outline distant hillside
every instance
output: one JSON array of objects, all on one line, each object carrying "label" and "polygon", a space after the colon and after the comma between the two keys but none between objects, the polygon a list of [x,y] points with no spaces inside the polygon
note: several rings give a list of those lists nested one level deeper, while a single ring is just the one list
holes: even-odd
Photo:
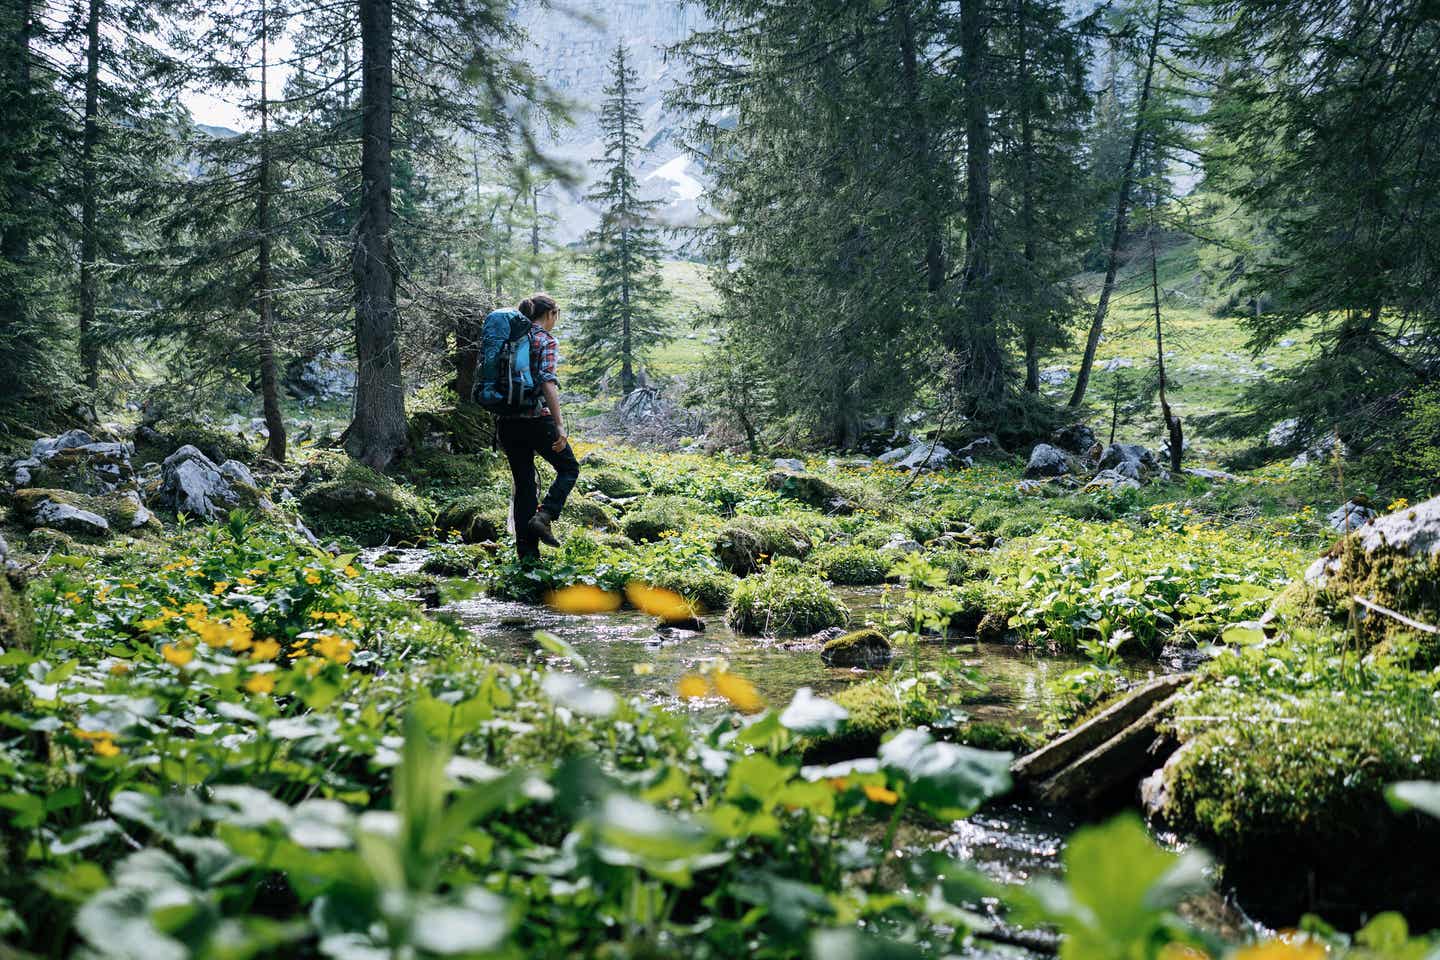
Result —
[{"label": "distant hillside", "polygon": [[197,123],[194,128],[218,139],[229,139],[235,137],[240,136],[240,132],[227,127]]}]

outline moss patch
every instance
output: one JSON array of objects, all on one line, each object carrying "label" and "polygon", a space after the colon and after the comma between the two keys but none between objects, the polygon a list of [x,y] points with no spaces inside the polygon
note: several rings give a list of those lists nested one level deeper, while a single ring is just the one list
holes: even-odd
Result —
[{"label": "moss patch", "polygon": [[665,533],[680,532],[690,526],[703,509],[703,505],[692,499],[674,496],[649,497],[638,509],[626,514],[621,523],[621,528],[627,537],[638,544],[658,541]]},{"label": "moss patch", "polygon": [[583,527],[604,531],[611,531],[617,528],[617,516],[606,506],[586,496],[573,496],[568,499],[560,518]]},{"label": "moss patch", "polygon": [[497,540],[506,527],[506,505],[495,492],[488,492],[463,497],[446,504],[437,517],[435,523],[436,529],[444,534],[456,531],[464,543],[471,544]]},{"label": "moss patch", "polygon": [[259,450],[236,435],[203,423],[175,419],[161,421],[137,432],[135,462],[142,463],[149,461],[160,462],[180,447],[187,445],[194,446],[217,465],[231,459],[249,464],[256,456]]},{"label": "moss patch", "polygon": [[33,611],[20,579],[0,569],[0,650],[30,650],[35,640]]},{"label": "moss patch", "polygon": [[634,474],[615,468],[604,468],[591,473],[583,473],[581,482],[586,490],[594,490],[614,499],[625,499],[643,495],[647,489],[644,483]]},{"label": "moss patch", "polygon": [[705,612],[718,612],[727,610],[731,603],[737,586],[741,581],[735,576],[724,571],[704,567],[669,570],[653,578],[654,585],[677,592],[688,600],[699,603]]},{"label": "moss patch", "polygon": [[844,667],[858,667],[873,669],[887,664],[893,656],[891,645],[880,630],[873,628],[865,628],[847,633],[826,642],[821,651],[821,659],[827,666]]},{"label": "moss patch", "polygon": [[386,543],[414,543],[427,538],[432,532],[431,512],[425,501],[384,476],[357,463],[349,463],[337,479],[320,483],[306,492],[300,503],[306,519],[317,533],[348,538],[365,546],[376,546]]},{"label": "moss patch", "polygon": [[766,560],[780,557],[805,558],[813,548],[813,542],[809,535],[796,523],[783,517],[741,517],[727,524],[716,536],[713,542],[715,554],[730,571],[742,576],[758,570]]},{"label": "moss patch", "polygon": [[849,611],[816,574],[783,569],[768,571],[765,575],[746,579],[737,587],[727,615],[728,621],[738,632],[779,636],[805,636],[830,627],[845,625],[849,619]]},{"label": "moss patch", "polygon": [[894,561],[894,557],[865,546],[851,545],[824,547],[816,551],[810,559],[826,579],[841,585],[872,585],[884,582]]}]

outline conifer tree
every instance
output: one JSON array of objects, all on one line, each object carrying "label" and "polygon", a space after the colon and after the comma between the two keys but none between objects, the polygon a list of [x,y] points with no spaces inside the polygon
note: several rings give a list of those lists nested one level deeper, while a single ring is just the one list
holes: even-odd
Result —
[{"label": "conifer tree", "polygon": [[654,345],[665,339],[668,323],[664,313],[668,300],[659,268],[664,253],[653,218],[658,204],[642,197],[635,170],[641,158],[638,75],[628,61],[624,43],[619,44],[610,59],[611,78],[598,119],[605,146],[603,155],[594,161],[605,172],[586,198],[599,208],[599,224],[586,235],[594,281],[581,295],[577,307],[581,327],[576,353],[581,359],[583,376],[593,384],[618,368],[620,396],[628,396],[636,387],[636,371]]}]

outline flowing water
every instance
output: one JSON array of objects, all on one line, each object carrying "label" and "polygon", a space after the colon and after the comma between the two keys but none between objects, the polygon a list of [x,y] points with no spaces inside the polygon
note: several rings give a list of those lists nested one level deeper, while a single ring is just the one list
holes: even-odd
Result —
[{"label": "flowing water", "polygon": [[[539,606],[474,595],[448,602],[440,612],[459,621],[499,657],[517,663],[550,658],[534,639],[535,631],[548,631],[567,642],[589,661],[583,672],[587,678],[624,696],[639,696],[662,708],[705,715],[724,708],[722,700],[685,701],[673,694],[680,676],[722,660],[736,673],[752,681],[769,703],[784,705],[802,685],[828,695],[874,673],[824,666],[814,645],[737,635],[720,616],[708,617],[704,632],[660,631],[654,618],[630,609],[604,614],[570,614]],[[1068,812],[1004,802],[941,830],[908,830],[903,839],[908,846],[941,850],[968,862],[995,881],[1018,884],[1038,875],[1058,875],[1064,840],[1081,822]],[[897,653],[894,670],[925,669],[956,662],[976,672],[984,686],[965,698],[964,711],[972,718],[1036,727],[1047,704],[1047,681],[1090,662],[1081,657],[1040,655],[1009,645],[924,643]],[[838,593],[858,620],[878,614],[883,600],[880,588],[837,588]],[[390,571],[418,570],[425,551],[391,551]],[[973,954],[977,957],[1030,957],[1036,954],[1009,947]],[[1138,679],[1162,667],[1132,663],[1122,668]],[[574,669],[572,664],[551,658],[551,669]]]}]

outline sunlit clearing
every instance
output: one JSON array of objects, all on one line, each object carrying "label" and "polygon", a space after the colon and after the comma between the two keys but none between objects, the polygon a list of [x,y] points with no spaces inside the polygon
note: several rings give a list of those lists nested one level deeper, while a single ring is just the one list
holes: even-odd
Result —
[{"label": "sunlit clearing", "polygon": [[612,612],[619,609],[622,601],[620,595],[589,584],[577,584],[548,592],[543,597],[545,604],[560,612],[574,614],[586,614]]},{"label": "sunlit clearing", "polygon": [[735,674],[720,671],[714,677],[714,684],[716,691],[740,711],[746,713],[755,713],[765,708],[765,701],[751,682]]},{"label": "sunlit clearing", "polygon": [[683,620],[693,616],[695,611],[691,604],[681,596],[673,591],[639,582],[632,582],[625,587],[625,596],[634,607],[643,612],[669,622]]}]

